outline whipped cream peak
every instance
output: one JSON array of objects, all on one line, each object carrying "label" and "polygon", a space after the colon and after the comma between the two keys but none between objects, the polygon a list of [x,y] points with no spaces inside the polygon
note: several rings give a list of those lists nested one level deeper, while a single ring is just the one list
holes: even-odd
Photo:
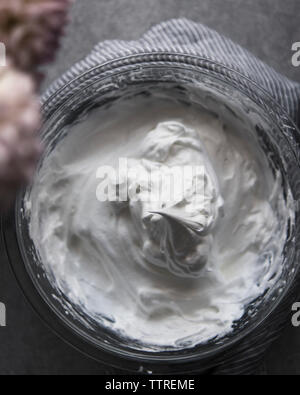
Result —
[{"label": "whipped cream peak", "polygon": [[[200,276],[208,260],[212,240],[209,236],[209,230],[214,226],[218,219],[223,200],[220,193],[216,175],[212,173],[212,167],[195,130],[187,127],[179,122],[162,122],[153,130],[149,132],[142,142],[136,158],[130,162],[131,166],[141,170],[137,178],[133,181],[130,177],[126,180],[130,188],[138,188],[140,198],[133,202],[129,198],[128,202],[132,217],[141,231],[145,259],[152,264],[164,268],[174,275],[185,277],[195,277]],[[155,201],[143,199],[144,192],[149,190],[157,192],[161,199]],[[161,177],[151,177],[150,173],[162,175],[166,167],[169,171],[169,176],[176,169],[168,184],[166,180],[162,182]],[[179,192],[171,197],[162,190],[170,186],[169,192],[179,187]],[[144,182],[151,178],[151,183]],[[149,196],[157,196],[151,192]]]}]

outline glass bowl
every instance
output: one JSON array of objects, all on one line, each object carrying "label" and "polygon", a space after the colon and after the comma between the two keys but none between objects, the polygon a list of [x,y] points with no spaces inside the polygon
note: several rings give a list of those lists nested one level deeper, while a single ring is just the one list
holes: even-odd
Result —
[{"label": "glass bowl", "polygon": [[268,158],[272,168],[281,171],[284,191],[290,188],[295,204],[295,224],[290,224],[283,255],[282,266],[282,274],[276,284],[257,299],[248,305],[242,319],[235,323],[232,332],[225,336],[194,347],[178,351],[147,352],[142,350],[139,345],[115,335],[85,315],[79,306],[74,305],[52,285],[51,279],[46,274],[30,236],[24,203],[25,190],[18,196],[14,214],[5,220],[3,227],[4,240],[13,270],[20,285],[31,304],[46,323],[67,342],[91,357],[108,364],[132,372],[171,373],[200,372],[214,367],[217,362],[221,365],[223,356],[246,337],[250,337],[254,330],[264,325],[291,288],[299,271],[299,210],[296,204],[300,193],[299,132],[284,110],[266,92],[251,81],[237,72],[201,58],[174,54],[146,54],[132,56],[94,68],[69,83],[46,100],[43,105],[44,121],[41,132],[42,138],[46,149],[43,157],[47,156],[67,134],[72,132],[72,126],[88,116],[89,112],[98,107],[106,108],[137,96],[148,96],[158,94],[190,104],[200,105],[210,111],[214,111],[216,103],[227,113],[237,117],[251,126]]}]

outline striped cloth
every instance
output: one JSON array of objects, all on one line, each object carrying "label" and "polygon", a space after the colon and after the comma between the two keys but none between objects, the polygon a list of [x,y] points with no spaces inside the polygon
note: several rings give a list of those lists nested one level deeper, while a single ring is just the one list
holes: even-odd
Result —
[{"label": "striped cloth", "polygon": [[[127,58],[145,54],[180,54],[193,56],[215,62],[234,70],[253,81],[268,92],[286,111],[291,118],[299,125],[300,121],[300,85],[279,74],[256,58],[252,54],[216,32],[200,24],[184,19],[175,19],[160,24],[152,28],[140,39],[136,41],[123,41],[117,40],[100,42],[85,59],[76,64],[58,80],[52,84],[43,97],[44,109],[46,114],[59,104],[57,100],[63,101],[68,92],[80,87],[80,82],[74,82],[74,79],[96,67],[103,65],[103,72],[107,63],[112,61],[125,62]],[[206,372],[206,366],[211,374],[252,374],[257,370],[269,345],[277,339],[289,318],[291,302],[300,288],[298,280],[289,291],[282,303],[264,323],[237,345],[216,358],[199,366],[198,372]],[[68,89],[64,88],[59,98],[54,101],[48,100],[67,84],[69,84]]]},{"label": "striped cloth", "polygon": [[196,56],[219,63],[239,72],[267,90],[279,104],[285,108],[290,116],[300,125],[300,85],[279,74],[244,49],[218,33],[202,25],[186,19],[174,19],[163,23],[152,28],[140,39],[136,41],[130,41],[112,40],[99,43],[85,59],[76,64],[48,89],[44,97],[45,101],[60,88],[81,74],[95,67],[113,60],[130,56],[148,53],[175,53]]}]

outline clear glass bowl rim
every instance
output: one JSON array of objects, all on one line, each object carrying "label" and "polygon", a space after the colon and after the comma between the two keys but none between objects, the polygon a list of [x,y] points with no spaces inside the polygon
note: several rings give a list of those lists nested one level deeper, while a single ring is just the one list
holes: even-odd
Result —
[{"label": "clear glass bowl rim", "polygon": [[[176,67],[185,69],[191,67],[196,71],[203,73],[213,73],[215,77],[230,84],[232,82],[238,83],[241,88],[251,89],[252,92],[256,91],[258,95],[262,95],[272,107],[277,109],[281,113],[285,120],[286,125],[296,134],[300,134],[298,128],[288,115],[285,109],[281,107],[271,95],[256,83],[239,72],[207,59],[189,55],[160,53],[154,54],[150,54],[134,55],[108,62],[103,65],[95,67],[75,78],[65,85],[58,89],[56,93],[48,95],[47,99],[42,99],[44,116],[48,117],[59,108],[60,104],[69,99],[73,94],[77,94],[72,89],[82,89],[83,86],[88,86],[93,84],[93,79],[103,80],[111,76],[115,73],[122,73],[122,70],[127,71],[130,66],[135,67],[143,64],[147,67]],[[33,289],[34,284],[30,284],[31,280],[27,274],[22,270],[16,269],[17,265],[13,261],[11,251],[11,244],[6,240],[14,234],[15,236],[14,248],[19,245],[14,231],[16,214],[12,213],[8,218],[2,218],[2,235],[12,269],[24,294],[41,318],[47,323],[49,327],[63,339],[82,352],[98,360],[100,356],[92,350],[85,342],[78,339],[74,339],[74,334],[67,333],[71,330],[64,323],[60,322],[53,323],[54,316],[58,321],[58,316],[51,314],[48,310],[48,306],[43,305],[45,301],[37,300],[37,296],[41,300],[40,294]],[[142,362],[149,363],[149,371],[151,368],[151,363],[165,363],[180,362],[193,363],[197,360],[212,357],[215,353],[196,355],[193,357],[178,356],[170,361],[170,356],[153,358],[148,354],[146,361],[138,355],[118,355],[132,361],[134,365],[137,360],[139,367]],[[288,290],[285,290],[269,312],[261,322],[257,322],[254,328],[250,327],[245,330],[240,338],[236,339],[219,348],[218,352],[223,352],[245,337],[263,322],[276,308],[285,296]],[[110,354],[109,350],[103,349],[104,352],[108,351],[108,355],[100,358],[113,366],[120,366],[113,355]],[[66,97],[61,94],[69,88],[70,94]],[[22,259],[21,254],[19,253],[19,263]],[[299,160],[297,156],[296,159],[299,166]],[[187,371],[192,371],[190,366]],[[60,100],[56,101],[59,96]]]}]

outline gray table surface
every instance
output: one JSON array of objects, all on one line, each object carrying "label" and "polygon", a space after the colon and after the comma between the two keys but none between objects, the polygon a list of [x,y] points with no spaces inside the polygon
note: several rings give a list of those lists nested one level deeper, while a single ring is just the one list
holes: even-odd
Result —
[{"label": "gray table surface", "polygon": [[[51,82],[75,62],[79,60],[99,41],[106,39],[136,39],[153,25],[161,21],[176,17],[186,17],[203,23],[241,44],[278,71],[300,82],[300,68],[293,67],[291,63],[291,47],[293,42],[300,41],[300,26],[299,22],[300,6],[299,0],[134,0],[77,0],[72,9],[71,20],[55,63],[47,67],[45,86]],[[102,374],[119,372],[91,360],[73,349],[55,336],[38,318],[24,299],[9,268],[8,262],[0,246],[0,301],[7,305],[7,328],[0,328],[0,374]],[[300,328],[294,328],[288,324],[285,332],[277,343],[273,345],[267,354],[261,370],[261,374],[300,374]]]}]

